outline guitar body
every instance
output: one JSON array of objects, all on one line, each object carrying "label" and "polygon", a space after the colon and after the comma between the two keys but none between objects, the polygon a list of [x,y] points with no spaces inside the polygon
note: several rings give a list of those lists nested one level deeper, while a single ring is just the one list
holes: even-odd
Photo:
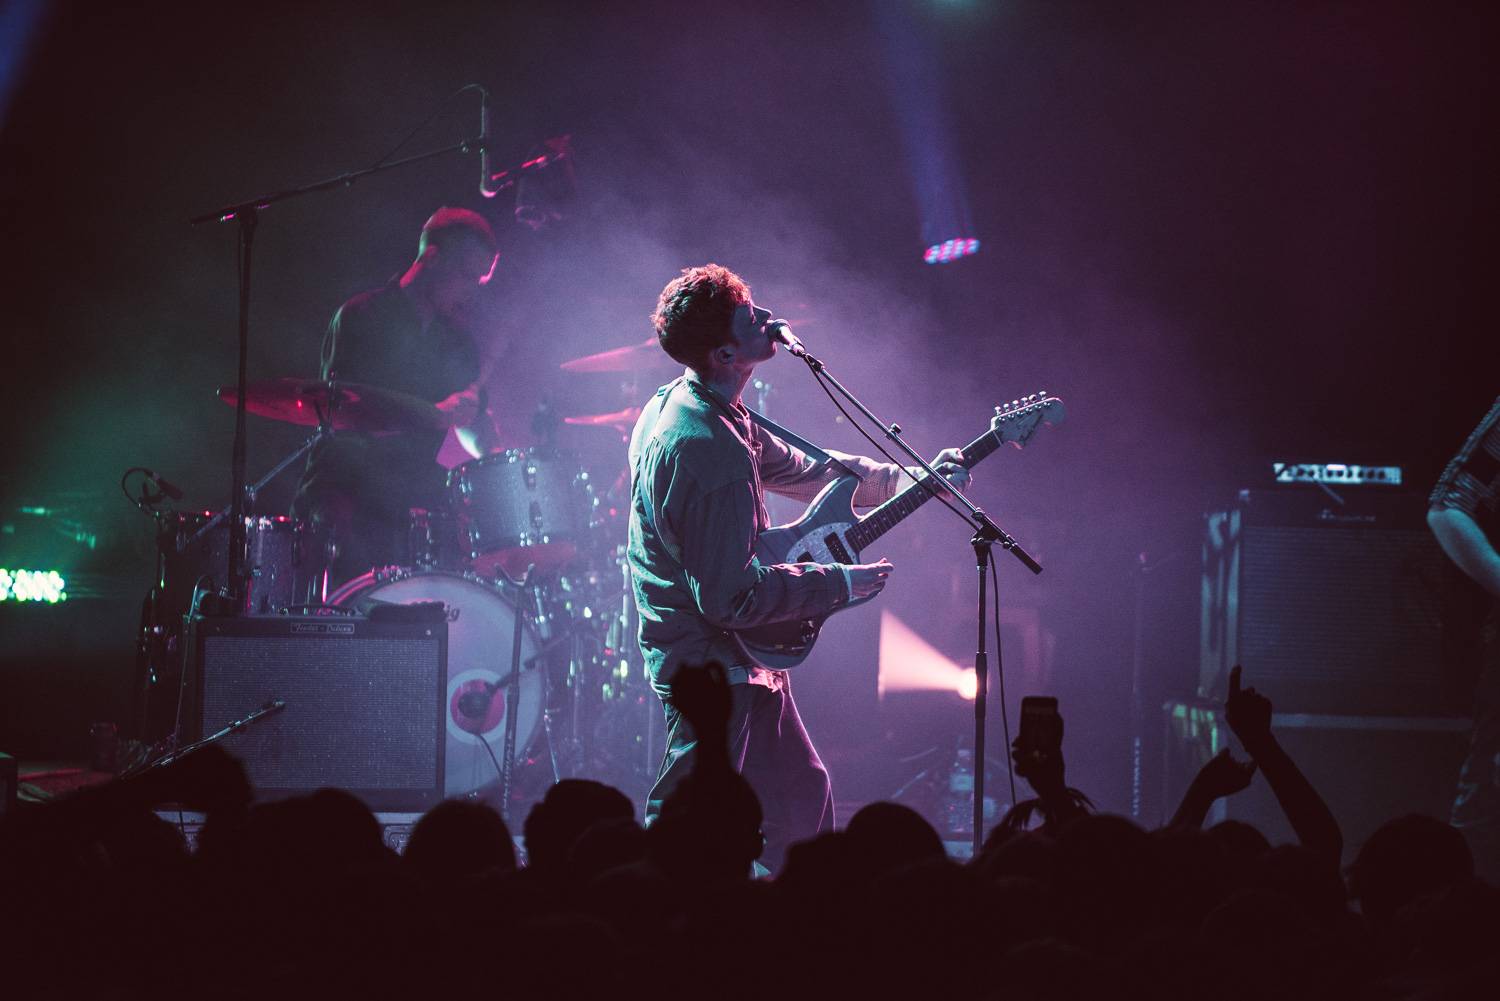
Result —
[{"label": "guitar body", "polygon": [[[825,485],[796,522],[766,530],[757,540],[754,554],[762,565],[805,563],[859,563],[860,552],[922,505],[932,494],[925,484],[913,484],[862,517],[855,514],[853,500],[860,480],[848,475]],[[972,467],[1004,443],[1022,448],[1042,425],[1060,423],[1065,415],[1061,401],[1042,392],[997,407],[987,432],[963,448],[966,467]],[[784,621],[739,631],[734,635],[749,657],[765,667],[785,670],[801,664],[808,656],[828,615],[815,618]],[[868,597],[849,602],[834,611],[840,611],[869,601]]]},{"label": "guitar body", "polygon": [[[858,553],[847,540],[846,533],[859,522],[854,510],[853,499],[860,482],[856,477],[846,476],[826,485],[817,495],[800,518],[793,523],[766,530],[757,540],[755,554],[762,564],[804,563],[859,563]],[[739,642],[756,662],[770,668],[787,669],[801,664],[809,654],[827,617],[772,623],[737,633]],[[841,607],[848,608],[869,600],[863,597]]]}]

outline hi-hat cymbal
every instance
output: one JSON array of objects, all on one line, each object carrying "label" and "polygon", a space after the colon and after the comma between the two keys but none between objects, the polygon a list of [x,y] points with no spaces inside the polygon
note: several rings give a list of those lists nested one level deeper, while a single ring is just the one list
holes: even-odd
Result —
[{"label": "hi-hat cymbal", "polygon": [[[355,431],[376,434],[445,430],[452,422],[433,404],[412,395],[365,384],[304,379],[285,377],[248,384],[246,395],[246,410],[256,415],[301,426],[317,426],[326,419],[334,431]],[[235,406],[237,399],[236,386],[219,387],[218,395],[227,405]]]},{"label": "hi-hat cymbal", "polygon": [[563,362],[560,366],[562,370],[579,373],[610,373],[636,371],[670,367],[675,364],[659,346],[656,338],[652,337],[639,344],[609,350]]},{"label": "hi-hat cymbal", "polygon": [[592,415],[567,416],[563,418],[564,423],[572,425],[593,426],[607,426],[623,430],[628,430],[632,428],[642,412],[642,408],[638,406],[630,406],[616,412]]}]

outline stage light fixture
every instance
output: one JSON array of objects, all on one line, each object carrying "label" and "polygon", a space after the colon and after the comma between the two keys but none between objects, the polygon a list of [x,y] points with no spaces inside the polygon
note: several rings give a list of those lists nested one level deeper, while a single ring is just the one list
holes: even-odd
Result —
[{"label": "stage light fixture", "polygon": [[880,624],[877,687],[877,696],[883,699],[887,692],[910,691],[950,691],[969,701],[976,697],[977,685],[974,670],[959,665],[944,655],[888,610],[882,610]]},{"label": "stage light fixture", "polygon": [[20,569],[13,571],[0,567],[0,601],[58,603],[67,600],[66,581],[57,570],[41,571]]},{"label": "stage light fixture", "polygon": [[928,247],[923,256],[924,261],[929,264],[942,264],[951,262],[977,253],[980,247],[980,241],[976,238],[954,238]]}]

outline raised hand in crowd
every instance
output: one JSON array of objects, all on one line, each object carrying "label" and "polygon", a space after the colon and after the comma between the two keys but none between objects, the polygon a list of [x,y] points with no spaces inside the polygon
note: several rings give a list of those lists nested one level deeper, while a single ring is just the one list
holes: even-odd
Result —
[{"label": "raised hand in crowd", "polygon": [[684,716],[697,738],[698,765],[728,766],[728,723],[731,711],[732,693],[723,664],[711,662],[703,665],[685,665],[673,676],[671,702]]},{"label": "raised hand in crowd", "polygon": [[1059,716],[1056,746],[1039,746],[1024,743],[1020,735],[1012,742],[1012,755],[1016,774],[1024,778],[1037,794],[1036,800],[1018,802],[1002,822],[1009,827],[1024,827],[1033,812],[1040,810],[1044,818],[1043,830],[1055,830],[1075,818],[1087,813],[1088,798],[1080,792],[1066,786],[1065,763],[1061,748],[1063,723]]},{"label": "raised hand in crowd", "polygon": [[1271,701],[1252,687],[1242,688],[1242,667],[1236,664],[1230,671],[1228,695],[1225,704],[1225,716],[1229,726],[1265,777],[1301,844],[1337,865],[1342,853],[1342,835],[1337,822],[1324,801],[1274,736],[1271,725],[1273,709]]},{"label": "raised hand in crowd", "polygon": [[1236,664],[1230,671],[1228,696],[1225,703],[1225,717],[1229,726],[1249,754],[1255,755],[1256,749],[1274,741],[1271,730],[1273,708],[1270,700],[1256,691],[1255,687],[1241,688],[1242,667]]},{"label": "raised hand in crowd", "polygon": [[1200,828],[1215,800],[1239,793],[1249,786],[1257,768],[1254,760],[1242,761],[1235,758],[1228,748],[1223,748],[1202,766],[1190,784],[1181,803],[1168,826],[1174,828],[1183,827]]}]

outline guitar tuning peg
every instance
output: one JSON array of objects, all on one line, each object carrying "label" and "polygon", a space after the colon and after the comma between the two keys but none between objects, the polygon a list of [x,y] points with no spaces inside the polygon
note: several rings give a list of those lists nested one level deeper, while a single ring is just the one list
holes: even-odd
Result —
[{"label": "guitar tuning peg", "polygon": [[994,411],[997,416],[1001,415],[1003,412],[1002,406],[997,405],[994,407]]}]

